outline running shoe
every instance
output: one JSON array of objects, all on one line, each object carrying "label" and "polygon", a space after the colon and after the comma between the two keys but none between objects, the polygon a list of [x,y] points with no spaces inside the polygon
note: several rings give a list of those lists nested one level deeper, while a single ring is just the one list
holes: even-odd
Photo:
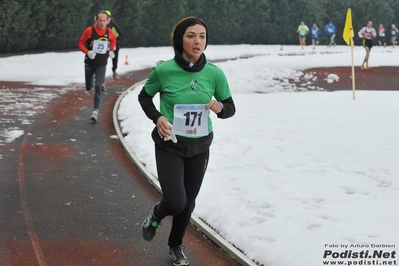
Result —
[{"label": "running shoe", "polygon": [[91,120],[95,122],[98,120],[98,110],[94,110],[91,117]]},{"label": "running shoe", "polygon": [[159,204],[158,202],[153,208],[151,212],[146,218],[143,223],[142,228],[142,235],[145,240],[150,241],[153,239],[156,233],[156,231],[157,227],[161,224],[161,220],[163,219],[158,218],[155,214],[155,210],[156,210]]},{"label": "running shoe", "polygon": [[113,71],[113,77],[114,79],[118,79],[118,75],[116,71]]},{"label": "running shoe", "polygon": [[169,247],[169,253],[172,257],[173,264],[174,266],[178,266],[189,265],[189,260],[185,255],[183,252],[182,247],[180,244],[179,246],[175,247]]}]

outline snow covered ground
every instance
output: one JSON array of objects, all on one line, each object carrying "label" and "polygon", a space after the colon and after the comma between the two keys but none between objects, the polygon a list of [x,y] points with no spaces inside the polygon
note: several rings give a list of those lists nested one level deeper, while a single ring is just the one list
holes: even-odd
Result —
[{"label": "snow covered ground", "polygon": [[[304,76],[301,70],[314,67],[351,66],[350,48],[345,46],[330,48],[319,46],[314,50],[307,46],[304,51],[298,46],[284,46],[282,52],[279,46],[250,45],[218,46],[210,45],[205,52],[209,60],[240,58],[216,64],[226,73],[238,111],[233,118],[226,120],[213,119],[215,135],[209,166],[201,192],[198,198],[195,213],[214,227],[224,237],[254,260],[261,264],[273,266],[317,266],[343,262],[347,265],[395,265],[399,241],[398,225],[399,217],[399,140],[398,136],[399,92],[357,91],[356,100],[352,100],[352,91],[324,92],[313,84],[317,77],[310,75]],[[83,55],[79,52],[48,53],[0,58],[0,80],[26,81],[39,85],[60,85],[72,89],[75,83],[83,83]],[[119,113],[126,139],[131,147],[152,173],[156,175],[153,145],[150,135],[153,125],[145,116],[136,100],[141,84],[123,99]],[[120,51],[119,73],[151,67],[158,61],[171,58],[173,54],[171,47],[124,49]],[[370,59],[370,66],[399,65],[399,61],[391,59],[399,56],[399,49],[374,47]],[[23,133],[22,129],[12,126],[12,121],[3,124],[0,130],[0,145],[12,141]],[[355,64],[360,67],[365,51],[360,47],[355,47]],[[13,91],[0,88],[1,106],[6,94],[12,98]],[[12,139],[3,137],[12,130],[19,132]],[[57,97],[61,93],[53,92],[40,97]],[[128,55],[130,65],[123,65],[124,56]],[[339,77],[331,76],[330,82],[339,82]],[[294,86],[289,80],[302,80]],[[24,98],[18,98],[19,105],[25,103]]]}]

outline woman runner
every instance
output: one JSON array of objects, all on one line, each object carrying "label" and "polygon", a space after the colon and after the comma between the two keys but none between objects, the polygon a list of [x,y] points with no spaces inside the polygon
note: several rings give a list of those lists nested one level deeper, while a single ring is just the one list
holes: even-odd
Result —
[{"label": "woman runner", "polygon": [[[207,26],[201,18],[187,17],[178,22],[172,32],[171,38],[175,54],[174,58],[160,63],[154,68],[139,95],[139,101],[147,117],[153,121],[156,126],[151,134],[155,145],[155,155],[157,167],[158,177],[163,192],[162,199],[152,209],[149,215],[144,221],[142,227],[143,238],[149,241],[154,238],[157,227],[166,216],[173,216],[172,226],[168,241],[169,253],[172,257],[173,265],[189,265],[189,261],[182,249],[183,238],[195,206],[195,201],[198,194],[207,168],[209,157],[209,150],[213,137],[212,122],[210,116],[211,111],[215,113],[218,118],[229,118],[235,114],[235,107],[227,80],[222,70],[207,60],[203,51],[207,48],[208,38]],[[157,93],[160,97],[160,108],[158,112],[153,102],[153,98]]]}]

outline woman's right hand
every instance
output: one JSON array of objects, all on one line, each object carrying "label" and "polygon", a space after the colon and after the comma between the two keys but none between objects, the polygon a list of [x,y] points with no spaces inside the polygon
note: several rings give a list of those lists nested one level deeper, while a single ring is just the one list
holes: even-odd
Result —
[{"label": "woman's right hand", "polygon": [[163,139],[164,137],[169,136],[172,129],[168,120],[165,116],[162,116],[158,118],[157,123],[156,123],[159,136]]}]

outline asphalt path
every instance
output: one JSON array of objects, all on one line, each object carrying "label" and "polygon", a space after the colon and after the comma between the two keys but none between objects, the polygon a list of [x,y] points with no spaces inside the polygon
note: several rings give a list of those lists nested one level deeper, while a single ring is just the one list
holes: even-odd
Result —
[{"label": "asphalt path", "polygon": [[[116,136],[112,118],[112,109],[118,97],[126,88],[148,76],[148,70],[129,73],[117,81],[107,80],[107,89],[102,99],[98,123],[91,123],[90,118],[93,102],[93,91],[87,93],[82,86],[71,85],[68,89],[56,87],[45,89],[56,94],[42,109],[28,116],[29,110],[35,110],[35,106],[26,107],[15,113],[7,110],[8,103],[1,104],[0,120],[2,128],[14,126],[25,131],[23,135],[10,142],[0,141],[0,266],[79,266],[102,265],[111,266],[138,265],[143,266],[172,265],[167,248],[167,240],[171,222],[170,218],[165,219],[154,240],[150,242],[143,240],[141,234],[141,223],[152,207],[161,197],[129,159]],[[240,265],[191,225],[187,231],[184,244],[186,254],[190,260],[190,265]],[[28,87],[21,93],[26,97],[43,88],[19,83],[0,82],[0,87],[11,92]]]}]

